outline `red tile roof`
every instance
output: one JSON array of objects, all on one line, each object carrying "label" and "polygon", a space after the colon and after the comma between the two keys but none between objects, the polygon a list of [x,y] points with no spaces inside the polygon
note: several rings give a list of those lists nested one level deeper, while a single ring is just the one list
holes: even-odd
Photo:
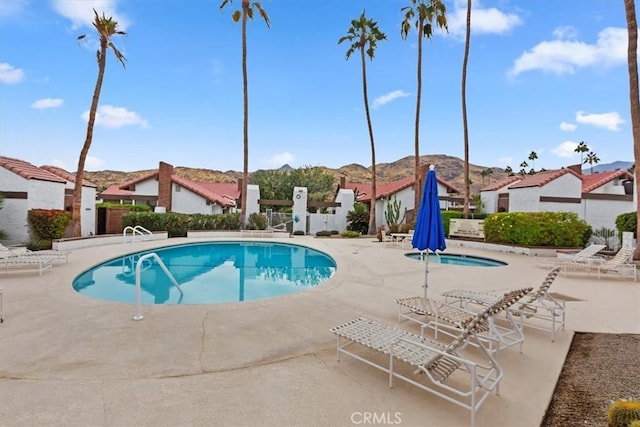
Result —
[{"label": "red tile roof", "polygon": [[[40,167],[64,179],[69,182],[75,183],[76,175],[56,166],[45,165]],[[83,186],[96,188],[97,185],[83,178]]]},{"label": "red tile roof", "polygon": [[0,156],[0,166],[26,179],[30,179],[53,182],[66,183],[66,181],[58,176],[48,171],[25,161],[20,160],[3,156]]},{"label": "red tile roof", "polygon": [[556,179],[566,174],[571,174],[581,180],[581,176],[577,174],[573,171],[567,168],[562,169],[552,170],[538,172],[532,175],[525,175],[522,180],[513,184],[509,187],[510,189],[517,188],[536,187],[541,187]]},{"label": "red tile roof", "polygon": [[492,183],[480,189],[481,192],[486,191],[496,191],[508,185],[516,182],[522,180],[522,176],[513,175],[515,176],[510,176],[506,178]]},{"label": "red tile roof", "polygon": [[180,185],[208,200],[216,203],[222,206],[226,207],[231,206],[235,206],[235,200],[228,198],[212,192],[208,190],[202,186],[198,183],[179,177],[175,175],[172,175],[171,178],[173,182]]},{"label": "red tile roof", "polygon": [[592,174],[582,175],[582,192],[587,193],[592,191],[598,188],[615,179],[633,179],[633,177],[628,171],[624,170],[617,170],[615,171],[598,173]]},{"label": "red tile roof", "polygon": [[212,183],[198,182],[197,184],[202,187],[214,193],[236,200],[241,197],[241,191],[238,187],[238,183]]},{"label": "red tile roof", "polygon": [[119,185],[111,185],[101,193],[101,195],[114,196],[121,196],[134,195],[133,191],[129,190],[121,189]]},{"label": "red tile roof", "polygon": [[[414,185],[415,181],[415,177],[411,177],[384,184],[377,184],[376,189],[376,199],[384,198],[392,195],[404,189]],[[371,197],[369,196],[371,185],[370,183],[356,183],[346,182],[344,188],[347,189],[358,190],[359,197],[356,199],[359,201],[370,201]],[[459,190],[449,183],[437,177],[438,182],[447,188],[447,193],[459,193]]]}]

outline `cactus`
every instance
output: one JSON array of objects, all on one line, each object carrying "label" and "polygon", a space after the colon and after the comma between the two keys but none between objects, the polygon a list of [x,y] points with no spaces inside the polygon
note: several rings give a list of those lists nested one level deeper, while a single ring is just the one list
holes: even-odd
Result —
[{"label": "cactus", "polygon": [[387,210],[385,210],[385,219],[390,228],[392,225],[396,226],[404,221],[406,214],[407,209],[405,208],[401,216],[401,202],[396,199],[398,198],[394,195],[392,202],[388,196],[386,200]]},{"label": "cactus", "polygon": [[640,421],[640,401],[635,401],[631,399],[620,399],[613,402],[608,409],[608,416],[609,426],[614,427],[629,427],[633,424],[637,424],[636,421]]}]

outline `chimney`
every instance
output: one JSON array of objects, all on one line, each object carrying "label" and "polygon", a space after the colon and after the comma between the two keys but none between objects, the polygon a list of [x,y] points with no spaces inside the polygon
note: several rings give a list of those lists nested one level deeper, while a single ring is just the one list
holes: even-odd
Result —
[{"label": "chimney", "polygon": [[158,198],[157,205],[161,206],[166,208],[166,212],[171,212],[172,208],[172,181],[171,177],[173,174],[173,166],[167,163],[161,161],[159,164],[158,181]]},{"label": "chimney", "polygon": [[344,189],[346,186],[346,177],[343,175],[341,175],[339,179],[339,185],[340,189]]},{"label": "chimney", "polygon": [[569,169],[579,175],[582,175],[582,164],[574,164],[576,165],[571,165],[567,167]]}]

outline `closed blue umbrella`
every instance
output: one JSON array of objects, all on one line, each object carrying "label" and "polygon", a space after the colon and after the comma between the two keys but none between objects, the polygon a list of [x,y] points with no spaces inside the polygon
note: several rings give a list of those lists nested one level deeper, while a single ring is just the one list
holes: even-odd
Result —
[{"label": "closed blue umbrella", "polygon": [[424,297],[427,298],[429,251],[435,252],[444,250],[446,246],[443,224],[440,209],[436,175],[433,164],[431,165],[426,177],[416,223],[412,240],[413,247],[421,251],[426,251],[425,258],[425,266]]}]

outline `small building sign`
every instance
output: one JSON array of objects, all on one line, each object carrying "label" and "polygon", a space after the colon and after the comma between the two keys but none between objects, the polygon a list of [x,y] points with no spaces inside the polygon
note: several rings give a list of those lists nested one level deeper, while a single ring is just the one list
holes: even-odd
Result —
[{"label": "small building sign", "polygon": [[485,239],[484,230],[484,220],[466,219],[457,219],[452,218],[450,221],[449,233],[449,237],[461,237],[479,239]]}]

